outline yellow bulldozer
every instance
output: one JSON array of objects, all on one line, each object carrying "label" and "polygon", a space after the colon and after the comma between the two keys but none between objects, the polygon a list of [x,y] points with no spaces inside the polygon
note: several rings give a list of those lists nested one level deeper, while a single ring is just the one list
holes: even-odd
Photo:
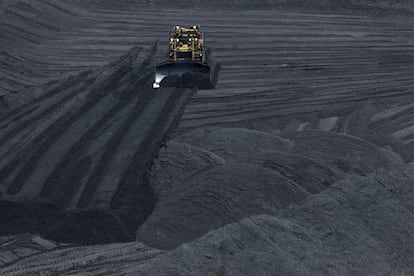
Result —
[{"label": "yellow bulldozer", "polygon": [[158,64],[155,69],[155,80],[153,84],[153,88],[158,88],[162,86],[190,87],[207,88],[213,88],[213,76],[211,68],[211,63],[207,56],[209,51],[206,51],[203,44],[204,40],[202,34],[201,34],[199,25],[195,25],[189,28],[177,26],[170,32],[169,45],[169,54],[166,60]]}]

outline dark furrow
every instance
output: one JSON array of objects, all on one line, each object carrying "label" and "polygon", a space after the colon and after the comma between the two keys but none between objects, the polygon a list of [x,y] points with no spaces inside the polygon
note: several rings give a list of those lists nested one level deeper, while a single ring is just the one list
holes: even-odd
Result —
[{"label": "dark furrow", "polygon": [[[145,108],[150,99],[154,96],[154,92],[146,87],[141,87],[141,99],[139,100],[134,108],[118,129],[118,130],[107,143],[106,147],[96,167],[91,175],[88,179],[87,184],[82,193],[78,202],[77,207],[84,208],[88,206],[103,176],[103,174],[106,170],[111,159],[117,150],[122,139],[129,129],[133,121],[137,120],[139,116]],[[149,86],[149,83],[146,85]]]},{"label": "dark furrow", "polygon": [[39,107],[40,106],[36,105],[31,108],[23,112],[22,112],[18,115],[12,119],[7,123],[2,125],[0,125],[0,130],[5,128],[9,126],[11,122],[12,123],[15,123],[21,119],[25,117],[27,117],[32,113],[38,109]]},{"label": "dark furrow", "polygon": [[[318,112],[337,111],[348,108],[351,106],[355,106],[355,102],[367,101],[372,99],[372,96],[364,96],[356,99],[352,99],[339,103],[334,100],[324,103],[314,103],[310,106],[305,104],[298,105],[297,109],[291,106],[279,107],[272,107],[258,111],[256,110],[249,110],[214,116],[196,118],[183,118],[180,125],[181,131],[191,129],[203,126],[228,125],[231,123],[247,121],[248,120],[270,118],[291,115],[309,114],[313,113],[318,114]],[[410,92],[403,92],[405,93],[378,96],[379,99],[392,98],[402,96],[410,97]],[[350,105],[348,107],[344,104]]]},{"label": "dark furrow", "polygon": [[[362,99],[370,97],[374,98],[383,98],[388,96],[392,97],[405,96],[410,94],[410,90],[408,87],[404,90],[400,89],[399,94],[395,90],[389,95],[388,90],[380,91],[375,90],[371,94],[367,93],[359,96],[351,95],[347,93],[336,94],[334,97],[330,97],[326,99],[317,97],[311,98],[306,98],[298,99],[294,97],[277,99],[270,98],[263,101],[256,101],[253,103],[237,103],[237,107],[234,107],[234,103],[229,105],[206,107],[201,108],[193,107],[194,110],[186,113],[186,117],[183,119],[198,119],[206,116],[210,118],[216,117],[217,118],[226,114],[235,114],[233,111],[239,112],[236,114],[241,114],[248,110],[261,110],[271,106],[276,109],[287,105],[291,106],[302,105],[306,108],[316,105],[324,104],[328,105],[333,102],[342,103],[357,101],[362,101]],[[207,115],[210,113],[215,115],[213,116]],[[203,115],[201,116],[195,116],[197,115]],[[190,116],[190,118],[185,118]],[[414,87],[413,83],[412,87]]]},{"label": "dark furrow", "polygon": [[111,119],[131,101],[138,97],[144,96],[136,91],[142,84],[144,78],[137,78],[125,94],[126,95],[121,95],[120,101],[113,107],[76,142],[62,159],[47,180],[41,191],[40,196],[46,198],[52,198],[56,205],[63,207],[67,205],[79,189],[81,184],[81,180],[73,181],[70,177],[79,165],[79,161],[96,138],[100,129],[106,125]]},{"label": "dark furrow", "polygon": [[[149,90],[145,87],[141,95],[143,99],[138,101],[134,109],[118,130],[116,134],[108,141],[107,146],[99,161],[97,166],[94,170],[87,182],[86,186],[82,192],[77,207],[82,208],[87,207],[94,193],[98,186],[107,165],[111,159],[118,146],[133,120],[137,119],[139,115],[145,108],[147,102],[151,99],[153,95],[153,91]],[[143,63],[146,67],[149,63],[157,49],[157,44],[156,44],[148,59]],[[142,80],[145,85],[149,87],[148,79],[151,77],[148,75]]]},{"label": "dark furrow", "polygon": [[[91,73],[90,71],[85,71],[74,77],[69,77],[60,84],[55,88],[51,89],[50,91],[39,97],[14,109],[0,119],[0,123],[2,123],[5,121],[14,119],[13,116],[20,116],[19,113],[26,112],[25,110],[33,108],[32,106],[41,102],[45,99],[54,97],[56,95],[78,84],[79,83],[84,82]],[[91,85],[95,79],[91,77],[91,79],[86,82]],[[3,123],[0,128],[4,128]]]},{"label": "dark furrow", "polygon": [[80,117],[95,105],[99,103],[100,99],[107,95],[109,91],[113,92],[113,88],[115,88],[118,81],[128,72],[129,68],[125,67],[121,67],[97,88],[90,92],[91,98],[77,110],[68,114],[64,114],[27,145],[22,152],[18,154],[15,158],[0,170],[0,178],[6,178],[14,171],[18,164],[25,163],[6,192],[9,194],[16,194],[20,191],[26,180],[30,175],[32,171],[35,167],[37,162],[42,156],[42,155],[50,146],[53,143]]},{"label": "dark furrow", "polygon": [[[0,139],[0,144],[5,144],[9,140],[13,138],[21,131],[41,120],[45,118],[54,111],[55,111],[79,94],[78,90],[75,91],[67,95],[60,100],[44,109],[44,110],[24,120],[21,124],[17,124],[14,120],[18,120],[18,118],[26,118],[26,116],[19,116],[15,117],[12,121],[13,125],[17,125],[3,136]],[[80,90],[84,89],[88,86],[86,85],[79,89]],[[36,106],[37,109],[40,106]],[[22,114],[26,114],[25,112]]]},{"label": "dark furrow", "polygon": [[147,135],[147,137],[135,153],[132,161],[129,165],[111,202],[110,207],[114,209],[120,208],[125,204],[131,204],[131,200],[133,197],[133,206],[136,205],[140,206],[140,212],[143,216],[142,221],[150,214],[154,206],[155,200],[155,196],[146,178],[155,153],[158,152],[158,148],[164,136],[163,128],[168,128],[164,131],[168,131],[169,126],[166,126],[169,120],[172,122],[179,119],[172,111],[177,108],[177,104],[183,96],[183,90],[176,88],[169,98],[162,112],[158,115],[157,119]]}]

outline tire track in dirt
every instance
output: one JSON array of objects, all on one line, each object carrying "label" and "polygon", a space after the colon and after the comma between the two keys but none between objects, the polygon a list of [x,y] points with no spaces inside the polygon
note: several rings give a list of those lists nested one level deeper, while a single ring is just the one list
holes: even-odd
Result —
[{"label": "tire track in dirt", "polygon": [[[171,94],[165,104],[165,107],[157,117],[151,128],[146,136],[147,137],[140,146],[139,150],[134,154],[133,161],[129,166],[124,176],[120,182],[120,185],[112,199],[111,204],[111,208],[119,208],[126,203],[127,204],[124,199],[127,198],[130,200],[136,200],[135,197],[131,197],[131,195],[137,187],[135,183],[138,182],[138,190],[140,191],[140,195],[145,195],[144,191],[148,191],[149,187],[146,177],[152,162],[152,156],[158,152],[159,145],[164,137],[163,133],[167,133],[170,128],[177,123],[177,118],[169,114],[179,113],[184,107],[185,103],[190,97],[192,93],[184,92],[184,97],[182,89],[176,88]],[[142,198],[143,202],[149,199]]]},{"label": "tire track in dirt", "polygon": [[[40,194],[41,197],[50,199],[60,206],[65,207],[75,194],[81,183],[81,179],[76,180],[70,179],[74,171],[78,171],[77,168],[82,168],[81,164],[77,163],[81,160],[89,157],[83,155],[91,145],[97,137],[98,133],[101,129],[106,124],[122,109],[131,101],[137,98],[142,98],[141,102],[146,102],[147,100],[146,96],[142,93],[137,93],[136,88],[140,89],[139,83],[143,80],[139,79],[130,89],[126,94],[124,99],[118,103],[94,125],[76,142],[62,159],[59,164],[48,178]],[[116,143],[112,139],[108,141],[109,147]],[[102,159],[98,166],[101,166]],[[99,181],[95,183],[99,186]],[[136,96],[132,94],[136,92]],[[88,189],[89,185],[85,188]],[[79,177],[84,175],[78,175]]]},{"label": "tire track in dirt", "polygon": [[[11,124],[13,125],[13,128],[0,138],[0,144],[4,144],[9,140],[13,138],[21,131],[25,129],[29,126],[37,122],[46,118],[53,112],[60,108],[70,100],[77,96],[80,91],[76,90],[66,95],[61,99],[52,104],[45,103],[43,102],[41,106],[36,106],[29,109],[25,112],[20,112],[19,115],[14,118],[8,122],[3,126],[4,128]],[[85,86],[81,87],[80,90],[88,88],[86,84]],[[35,113],[31,117],[27,116],[31,113]],[[18,123],[19,120],[23,122]],[[51,94],[50,97],[54,97]]]},{"label": "tire track in dirt", "polygon": [[[96,104],[97,104],[103,95],[98,94],[96,90],[95,96],[78,110],[62,116],[54,123],[28,144],[20,154],[0,170],[0,176],[3,178],[7,178],[16,168],[20,164],[24,163],[17,176],[9,187],[7,191],[8,194],[17,194],[20,190],[28,176],[29,176],[35,165],[42,155],[49,147],[51,143],[52,143],[62,135],[66,129],[70,127],[74,121]],[[117,82],[121,76],[126,72],[122,69],[110,80],[113,82]],[[108,89],[113,84],[109,83],[101,87],[104,89]],[[22,160],[27,160],[25,163]]]},{"label": "tire track in dirt", "polygon": [[[0,122],[2,129],[0,152],[6,152],[5,158],[0,164],[1,187],[5,192],[2,197],[13,202],[22,199],[48,204],[60,214],[52,214],[50,225],[38,230],[46,235],[54,227],[65,227],[66,220],[89,212],[95,210],[104,216],[114,216],[114,221],[122,228],[125,223],[130,228],[133,239],[135,230],[153,210],[155,198],[147,180],[147,175],[153,159],[172,125],[176,125],[188,100],[192,96],[194,91],[187,89],[166,89],[152,90],[151,83],[153,75],[152,67],[155,55],[159,55],[156,43],[144,51],[139,47],[134,48],[118,60],[97,71],[92,71],[83,74],[83,78],[75,77],[60,83],[37,99],[19,107]],[[70,80],[79,80],[76,85],[70,84]],[[144,59],[137,64],[136,60],[140,58]],[[99,220],[93,226],[99,225]]]},{"label": "tire track in dirt", "polygon": [[[229,93],[234,95],[233,106],[238,106],[239,89],[249,87],[266,90],[287,80],[297,83],[337,83],[340,90],[341,84],[333,78],[343,74],[343,82],[353,81],[352,72],[366,75],[388,70],[399,72],[404,70],[408,73],[413,70],[407,60],[398,59],[384,65],[384,69],[380,70],[381,65],[375,63],[391,55],[407,54],[412,47],[413,21],[409,17],[399,16],[370,17],[358,15],[342,15],[289,13],[278,11],[241,11],[244,20],[240,21],[240,14],[235,15],[231,10],[224,10],[219,14],[205,10],[195,15],[190,11],[184,13],[188,21],[196,21],[202,24],[208,32],[206,37],[210,47],[215,48],[215,54],[221,59],[223,66],[217,86],[217,91],[211,94],[222,95]],[[145,12],[132,5],[130,10],[98,8],[94,5],[83,7],[81,3],[62,4],[57,2],[48,4],[89,22],[88,27],[80,30],[72,29],[59,33],[59,44],[49,45],[48,36],[41,41],[50,48],[53,55],[53,62],[64,54],[85,64],[103,60],[98,57],[86,59],[87,46],[95,48],[97,52],[107,56],[114,55],[119,44],[132,45],[143,45],[156,38],[160,39],[165,36],[164,30],[170,27],[171,22],[177,21],[177,14],[172,10],[155,10],[151,13]],[[205,101],[210,100],[203,95],[204,91],[200,91],[189,105],[184,116],[184,121],[195,110],[203,113]],[[302,65],[296,63],[305,61],[308,67],[324,67],[319,75],[326,76],[326,80],[311,80],[310,75]],[[289,77],[293,68],[276,68],[282,63],[291,63],[297,67],[293,77]],[[328,89],[337,89],[325,87],[317,93],[333,93]],[[203,125],[202,121],[192,120],[196,126]],[[279,93],[275,88],[272,97],[277,97]],[[262,75],[260,70],[275,73]],[[258,80],[241,84],[241,80]],[[184,131],[190,119],[182,125]],[[149,28],[154,31],[150,33],[143,31]],[[258,39],[251,39],[254,34]],[[85,17],[84,8],[88,11]],[[214,124],[220,121],[211,120]],[[72,49],[80,49],[75,53]],[[282,84],[279,88],[287,88]],[[225,17],[226,24],[222,23]],[[268,116],[263,113],[263,118]],[[246,107],[240,106],[241,110]]]},{"label": "tire track in dirt", "polygon": [[93,87],[89,93],[90,97],[86,102],[77,109],[62,115],[51,125],[45,129],[42,133],[35,137],[25,146],[21,152],[16,154],[14,158],[0,170],[0,174],[4,180],[17,168],[21,167],[18,173],[7,190],[7,194],[17,194],[20,190],[36,165],[46,150],[60,137],[64,135],[65,131],[73,125],[75,121],[106,97],[110,96],[117,84],[120,79],[128,72],[129,68],[121,66],[112,74],[107,79]]},{"label": "tire track in dirt", "polygon": [[[30,93],[31,89],[52,80],[58,80],[87,69],[92,73],[78,80],[83,83],[90,77],[89,87],[71,87],[71,82],[59,82],[55,90],[42,91],[40,98],[18,108],[0,119],[0,155],[5,157],[0,162],[1,191],[11,198],[41,192],[43,198],[69,209],[98,208],[115,210],[124,216],[126,210],[138,210],[151,192],[145,182],[148,163],[161,138],[151,141],[144,137],[140,143],[131,139],[142,125],[139,120],[147,108],[155,108],[152,104],[154,100],[167,101],[167,105],[183,99],[177,96],[180,92],[164,91],[168,96],[153,95],[146,87],[123,103],[118,102],[118,91],[142,87],[123,76],[129,73],[109,71],[113,75],[110,80],[120,85],[114,88],[100,79],[95,70],[108,63],[132,46],[147,48],[150,42],[159,39],[165,40],[166,31],[179,19],[185,18],[183,24],[200,23],[207,32],[205,41],[223,65],[215,91],[199,90],[188,103],[177,132],[210,125],[240,126],[274,131],[326,127],[338,131],[348,131],[354,113],[364,109],[364,105],[372,104],[375,112],[412,100],[410,96],[414,83],[409,77],[414,71],[412,50],[413,46],[414,20],[407,16],[324,15],[291,13],[272,10],[264,11],[239,11],[223,10],[219,12],[185,10],[179,15],[173,10],[144,10],[139,5],[131,4],[131,9],[122,10],[96,3],[84,8],[73,2],[67,3],[43,0],[44,6],[25,0],[21,0],[19,6],[8,8],[7,23],[1,26],[0,41],[5,41],[1,56],[6,61],[0,72],[8,72],[0,83],[0,93],[10,93],[3,98],[12,108],[15,103],[10,98],[11,92]],[[368,134],[379,132],[389,135],[394,134],[409,142],[412,115],[407,111],[369,124]],[[90,103],[89,107],[73,106],[77,101],[75,89],[83,90],[92,89],[85,101]],[[176,112],[169,107],[153,120],[161,124]],[[162,127],[155,129],[150,123],[141,133],[161,137]],[[40,173],[37,166],[46,167],[48,163],[54,165]],[[55,153],[56,163],[44,161]],[[146,208],[138,217],[143,218],[152,207]],[[100,93],[101,89],[113,90],[110,94]],[[59,150],[57,145],[58,141],[66,141]],[[96,114],[94,120],[87,121],[91,114]],[[123,159],[121,167],[113,165]],[[133,102],[142,96],[142,102]],[[60,15],[65,20],[56,20]],[[135,206],[132,197],[137,198]]]},{"label": "tire track in dirt", "polygon": [[[89,178],[87,184],[80,197],[79,201],[77,205],[79,208],[83,208],[87,207],[100,183],[104,172],[109,169],[108,164],[117,150],[120,143],[122,139],[125,135],[129,129],[133,121],[138,118],[145,108],[147,104],[153,95],[153,91],[145,87],[140,87],[143,91],[141,94],[141,99],[137,101],[136,105],[125,120],[118,129],[117,131],[108,142],[107,146],[102,154],[101,158],[99,159],[98,164]],[[148,80],[145,84],[149,85]]]}]

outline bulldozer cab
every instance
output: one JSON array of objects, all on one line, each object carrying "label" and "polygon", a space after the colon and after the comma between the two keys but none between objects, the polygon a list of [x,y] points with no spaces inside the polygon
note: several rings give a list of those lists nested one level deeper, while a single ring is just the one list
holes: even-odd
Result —
[{"label": "bulldozer cab", "polygon": [[203,48],[201,34],[199,30],[199,26],[196,25],[190,28],[184,28],[179,26],[175,26],[173,34],[170,33],[170,51],[169,56],[174,61],[183,61],[188,60],[202,62],[203,56]]}]

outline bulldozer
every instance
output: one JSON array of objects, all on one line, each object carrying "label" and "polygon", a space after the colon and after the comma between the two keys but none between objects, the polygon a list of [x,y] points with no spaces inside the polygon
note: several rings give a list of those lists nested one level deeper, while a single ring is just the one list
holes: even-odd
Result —
[{"label": "bulldozer", "polygon": [[215,65],[212,71],[211,60],[208,56],[210,52],[204,48],[204,37],[201,33],[199,24],[188,28],[176,25],[171,32],[170,30],[169,39],[169,50],[167,59],[155,66],[155,79],[152,87],[155,89],[165,86],[186,87],[209,88],[213,88],[214,84],[214,74],[211,74],[219,67]]}]

